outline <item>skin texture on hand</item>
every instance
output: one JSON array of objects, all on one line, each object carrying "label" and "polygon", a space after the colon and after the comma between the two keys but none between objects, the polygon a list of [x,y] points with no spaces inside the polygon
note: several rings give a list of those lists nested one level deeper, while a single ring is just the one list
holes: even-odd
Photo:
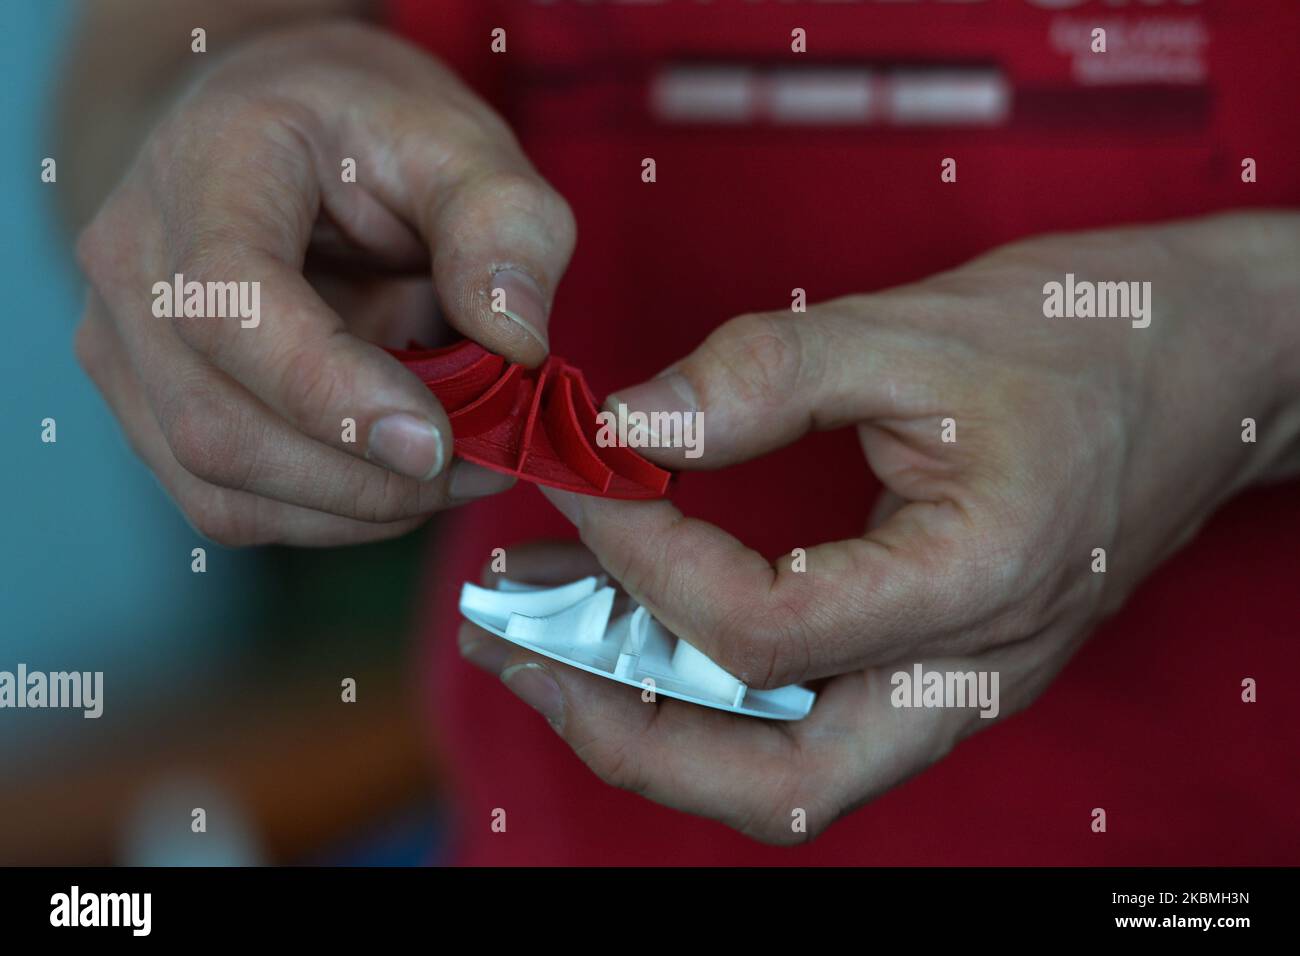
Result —
[{"label": "skin texture on hand", "polygon": [[[972,709],[898,709],[889,702],[894,670],[999,672],[1002,718],[1032,701],[1094,626],[1227,497],[1253,482],[1298,473],[1296,217],[1258,215],[1025,241],[913,286],[816,305],[806,315],[758,314],[727,322],[665,379],[615,395],[632,407],[702,411],[708,438],[702,460],[656,454],[664,466],[720,468],[790,443],[812,428],[855,427],[868,463],[888,489],[862,538],[808,547],[805,570],[749,552],[722,530],[682,516],[669,502],[625,503],[552,495],[588,546],[511,549],[511,575],[551,583],[604,567],[669,627],[755,687],[820,679],[818,707],[793,725],[747,720],[667,699],[648,706],[635,691],[535,658],[468,626],[461,633],[465,654],[539,709],[603,779],[772,842],[797,842],[941,757],[962,737],[987,724]],[[91,284],[76,350],[137,448],[200,531],[224,543],[340,544],[402,534],[444,504],[498,490],[491,477],[452,467],[446,417],[426,390],[371,342],[395,345],[426,332],[436,305],[451,325],[493,350],[534,366],[545,356],[548,306],[575,242],[567,205],[536,175],[505,126],[436,61],[385,34],[353,24],[313,24],[265,36],[217,57],[161,118],[137,94],[164,84],[155,69],[134,69],[133,88],[96,112],[102,134],[153,127],[130,170],[81,236],[78,253]],[[1040,289],[1069,272],[1083,279],[1152,281],[1156,314],[1146,330],[1119,320],[1045,320]],[[153,317],[149,289],[179,272],[192,281],[260,281],[265,318],[256,330],[217,320]],[[298,3],[220,4],[220,17],[256,14],[267,25],[295,19]],[[135,138],[85,153],[90,170],[116,168]],[[100,198],[91,175],[76,175],[78,215]],[[1239,440],[1245,417],[1258,421],[1258,444]],[[357,422],[357,444],[339,441],[343,418]],[[493,288],[506,291],[507,312],[487,308]],[[1094,549],[1106,549],[1107,573],[1091,572]],[[341,180],[342,160],[356,160],[357,182]],[[945,419],[954,422],[956,441],[942,441]],[[113,59],[114,75],[141,64]]]},{"label": "skin texture on hand", "polygon": [[[666,626],[753,687],[822,680],[811,716],[791,724],[749,720],[666,699],[650,705],[630,690],[505,645],[468,624],[461,629],[462,652],[536,707],[599,776],[661,803],[715,818],[769,843],[798,842],[940,758],[961,738],[994,722],[974,708],[902,708],[890,702],[895,672],[998,673],[998,720],[1025,707],[1043,690],[1100,619],[1113,612],[1152,569],[1190,538],[1220,503],[1249,484],[1294,474],[1300,422],[1300,332],[1295,321],[1297,224],[1293,215],[1257,214],[1024,241],[916,285],[814,305],[806,314],[747,315],[726,324],[658,379],[611,395],[635,411],[699,411],[705,435],[704,456],[694,461],[670,450],[642,449],[665,466],[718,468],[784,446],[811,429],[856,427],[867,462],[886,488],[863,537],[807,547],[803,571],[786,555],[773,564],[718,528],[682,515],[670,502],[619,502],[545,491],[576,525],[589,552],[549,545],[510,550],[511,576],[556,582],[602,567]],[[1123,318],[1045,318],[1043,286],[1071,272],[1081,281],[1150,280],[1153,304],[1150,327],[1136,328]],[[1257,442],[1241,440],[1246,417],[1257,421]],[[1096,548],[1105,550],[1106,571],[1096,572]]]},{"label": "skin texture on hand", "polygon": [[[406,533],[441,507],[506,489],[511,479],[452,457],[452,435],[445,412],[419,380],[379,347],[431,336],[435,311],[460,332],[512,360],[535,366],[546,357],[549,304],[573,249],[576,228],[567,204],[537,175],[503,122],[435,60],[381,30],[341,21],[298,27],[258,37],[216,61],[153,129],[130,169],[78,240],[78,258],[92,286],[76,341],[78,357],[115,411],[131,441],[200,532],[224,544],[342,544]],[[253,328],[228,318],[153,315],[153,286],[179,275],[188,283],[258,283],[262,320]],[[355,182],[343,175],[346,164],[355,164]]]}]

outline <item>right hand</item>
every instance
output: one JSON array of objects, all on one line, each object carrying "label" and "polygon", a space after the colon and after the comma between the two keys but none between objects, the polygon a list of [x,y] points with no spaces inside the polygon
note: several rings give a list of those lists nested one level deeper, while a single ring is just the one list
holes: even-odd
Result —
[{"label": "right hand", "polygon": [[[209,70],[154,128],[131,169],[78,240],[78,258],[92,286],[76,342],[78,358],[114,410],[132,444],[200,532],[222,544],[343,544],[392,537],[412,529],[441,507],[509,488],[514,480],[452,457],[452,434],[446,413],[422,383],[371,340],[397,345],[429,334],[436,303],[452,326],[490,350],[531,366],[545,359],[548,305],[572,251],[576,230],[568,205],[533,169],[504,122],[434,59],[379,30],[334,22],[287,31],[250,42]],[[238,318],[155,318],[152,288],[179,273],[188,282],[259,282],[261,324],[243,328]],[[356,182],[342,182],[343,159],[356,162]],[[505,312],[492,312],[493,289],[505,290]],[[343,441],[345,418],[355,421],[355,443]]]}]

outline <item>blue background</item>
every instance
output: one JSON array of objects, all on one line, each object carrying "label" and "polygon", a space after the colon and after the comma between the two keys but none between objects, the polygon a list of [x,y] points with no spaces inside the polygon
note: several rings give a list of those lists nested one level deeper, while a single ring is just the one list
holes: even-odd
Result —
[{"label": "blue background", "polygon": [[[0,440],[7,459],[0,478],[6,510],[0,566],[0,670],[12,671],[20,661],[37,670],[104,670],[108,693],[115,699],[105,716],[119,715],[169,675],[222,665],[228,658],[228,644],[220,636],[240,628],[252,609],[233,597],[251,585],[256,556],[230,553],[197,538],[145,467],[134,456],[102,399],[73,357],[72,341],[85,290],[71,257],[71,241],[58,218],[54,185],[41,182],[41,160],[54,154],[52,103],[63,49],[74,11],[68,2],[6,1],[5,29],[0,32],[4,135],[0,191],[5,243],[0,259],[0,284],[8,304],[7,335],[0,353],[0,388],[3,394]],[[0,762],[81,720],[80,714],[9,712],[0,719]],[[208,574],[192,574],[190,552],[195,545],[208,548]],[[41,420],[57,420],[57,444],[41,442]]]}]

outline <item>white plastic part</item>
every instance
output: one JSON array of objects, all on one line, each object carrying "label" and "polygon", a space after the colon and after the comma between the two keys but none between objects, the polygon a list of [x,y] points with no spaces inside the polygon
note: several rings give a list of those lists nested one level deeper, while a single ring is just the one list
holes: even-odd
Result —
[{"label": "white plastic part", "polygon": [[816,693],[796,685],[766,690],[751,689],[697,649],[669,632],[639,605],[611,620],[615,593],[603,578],[587,577],[555,588],[538,587],[502,579],[495,590],[466,583],[461,591],[460,610],[466,619],[488,631],[526,649],[593,674],[669,697],[729,712],[768,719],[800,720],[810,712]]}]

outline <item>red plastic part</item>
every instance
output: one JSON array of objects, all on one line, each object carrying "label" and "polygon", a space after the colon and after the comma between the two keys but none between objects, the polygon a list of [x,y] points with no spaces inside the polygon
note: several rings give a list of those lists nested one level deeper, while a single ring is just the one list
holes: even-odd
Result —
[{"label": "red plastic part", "polygon": [[589,495],[627,499],[652,499],[664,496],[672,476],[630,448],[619,446],[602,447],[595,442],[598,429],[596,402],[580,371],[553,355],[537,370],[510,363],[467,339],[445,348],[427,349],[412,344],[407,350],[388,350],[427,385],[449,414],[454,436],[455,453],[466,460],[540,484]]}]

